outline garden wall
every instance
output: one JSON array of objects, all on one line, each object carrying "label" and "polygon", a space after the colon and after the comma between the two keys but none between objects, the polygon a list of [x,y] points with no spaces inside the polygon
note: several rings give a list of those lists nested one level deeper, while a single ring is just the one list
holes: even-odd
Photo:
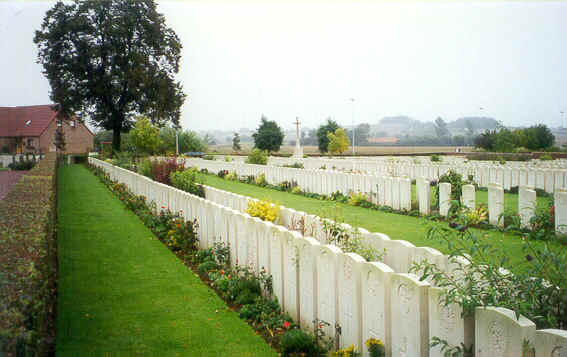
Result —
[{"label": "garden wall", "polygon": [[[317,318],[330,323],[330,327],[325,327],[327,335],[335,335],[335,326],[341,327],[340,346],[355,344],[362,351],[362,343],[372,336],[384,341],[389,356],[443,356],[439,347],[430,348],[429,343],[434,335],[453,345],[474,343],[477,356],[520,356],[524,340],[528,340],[536,348],[536,356],[551,356],[546,352],[567,348],[567,335],[565,331],[554,330],[536,331],[534,323],[522,317],[518,321],[510,310],[499,308],[477,308],[474,321],[462,319],[460,307],[452,305],[444,306],[439,301],[440,290],[404,271],[412,258],[405,250],[424,250],[420,259],[444,259],[428,248],[404,247],[387,247],[391,253],[386,263],[366,261],[354,253],[344,253],[338,248],[282,226],[260,220],[240,211],[247,206],[247,198],[235,195],[231,199],[226,192],[209,190],[208,194],[214,199],[204,199],[151,180],[143,176],[90,157],[90,163],[104,169],[112,179],[125,184],[135,194],[144,196],[159,207],[168,208],[173,211],[182,211],[186,220],[198,219],[200,246],[207,248],[220,241],[230,244],[232,264],[244,264],[258,271],[263,267],[272,275],[274,292],[283,307],[304,329],[313,330],[313,320]],[[287,225],[293,218],[293,211],[283,209],[282,214],[283,225]],[[373,238],[388,242],[398,242],[378,233]],[[428,253],[438,258],[429,258]]]},{"label": "garden wall", "polygon": [[56,157],[54,153],[47,155],[18,182],[0,203],[0,321],[0,356],[2,351],[20,355],[37,354],[43,355],[54,351],[55,333],[54,318],[56,298],[56,225],[57,220]]}]

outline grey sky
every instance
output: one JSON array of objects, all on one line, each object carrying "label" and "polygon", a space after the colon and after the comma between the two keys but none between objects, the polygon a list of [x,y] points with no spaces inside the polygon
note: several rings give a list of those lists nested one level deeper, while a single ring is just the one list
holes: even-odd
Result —
[{"label": "grey sky", "polygon": [[[161,1],[159,8],[167,22],[179,35],[184,46],[180,78],[188,97],[182,111],[183,127],[199,130],[256,127],[262,112],[288,130],[297,115],[306,126],[316,127],[329,115],[344,124],[350,124],[353,108],[356,123],[367,122],[374,123],[383,116],[408,115],[420,120],[434,120],[438,115],[450,121],[462,116],[492,116],[508,125],[560,124],[560,110],[567,111],[567,20],[567,2],[382,2],[240,3],[236,4],[174,1]],[[3,84],[0,88],[0,106],[43,104],[48,102],[49,87],[35,61],[36,51],[32,39],[51,3],[0,1],[0,64]]]}]

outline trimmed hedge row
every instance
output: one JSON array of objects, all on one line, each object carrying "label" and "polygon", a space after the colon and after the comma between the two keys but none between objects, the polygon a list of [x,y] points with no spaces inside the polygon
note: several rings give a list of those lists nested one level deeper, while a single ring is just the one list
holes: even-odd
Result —
[{"label": "trimmed hedge row", "polygon": [[56,272],[57,268],[56,244],[57,196],[56,180],[57,158],[54,152],[45,156],[29,173],[20,180],[0,203],[0,355],[4,352],[8,355],[45,355],[54,351],[55,341]]}]

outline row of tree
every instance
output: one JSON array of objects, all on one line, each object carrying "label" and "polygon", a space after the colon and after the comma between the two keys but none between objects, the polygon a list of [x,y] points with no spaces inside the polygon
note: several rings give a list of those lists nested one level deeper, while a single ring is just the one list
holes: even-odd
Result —
[{"label": "row of tree", "polygon": [[504,152],[512,152],[517,151],[522,148],[532,151],[539,150],[546,150],[552,148],[556,139],[549,128],[546,125],[540,124],[527,128],[512,130],[503,127],[493,130],[487,130],[475,138],[474,145],[487,151]]}]

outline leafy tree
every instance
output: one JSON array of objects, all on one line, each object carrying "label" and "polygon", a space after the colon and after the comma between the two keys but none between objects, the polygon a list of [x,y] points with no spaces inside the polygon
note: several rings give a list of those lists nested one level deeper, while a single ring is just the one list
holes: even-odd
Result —
[{"label": "leafy tree", "polygon": [[164,16],[158,13],[154,0],[126,1],[76,1],[69,4],[59,1],[46,14],[40,30],[35,33],[34,41],[38,46],[38,63],[42,64],[51,88],[50,99],[58,104],[58,109],[66,116],[77,115],[84,118],[89,117],[92,124],[113,132],[113,149],[120,151],[120,134],[129,130],[133,124],[134,116],[140,114],[147,115],[153,123],[160,126],[168,122],[178,125],[181,107],[185,98],[181,85],[173,79],[179,70],[181,46],[179,39],[172,29],[166,27]]},{"label": "leafy tree", "polygon": [[347,150],[350,144],[350,142],[347,136],[344,128],[339,128],[333,133],[329,133],[328,136],[329,141],[328,148],[329,152],[333,153],[337,153],[341,154]]},{"label": "leafy tree", "polygon": [[279,151],[284,139],[284,134],[282,130],[275,121],[269,121],[266,117],[262,115],[261,121],[260,125],[257,130],[252,136],[254,140],[254,145],[257,149],[268,151],[268,152]]},{"label": "leafy tree", "polygon": [[328,148],[329,142],[328,133],[334,133],[340,126],[334,121],[328,118],[326,124],[320,126],[317,130],[317,136],[318,148],[321,153],[329,152]]},{"label": "leafy tree", "polygon": [[[370,132],[370,125],[366,123],[361,123],[363,124],[359,124],[356,128],[355,135],[354,140],[355,138],[355,144],[358,146],[364,146],[368,145],[368,140]],[[353,133],[352,130],[346,130],[347,137],[352,141],[353,137]]]},{"label": "leafy tree", "polygon": [[555,138],[551,131],[545,124],[540,124],[524,129],[526,140],[525,144],[523,146],[531,150],[535,150],[546,149],[552,147],[554,143]]},{"label": "leafy tree", "polygon": [[241,149],[240,138],[239,133],[235,132],[232,141],[232,147],[233,151],[240,151]]},{"label": "leafy tree", "polygon": [[203,139],[200,138],[195,132],[187,130],[185,131],[179,131],[172,127],[165,127],[160,129],[159,133],[160,141],[160,145],[157,151],[161,153],[176,152],[176,143],[175,136],[177,131],[178,137],[179,149],[180,153],[193,152],[202,152],[206,151],[207,146]]},{"label": "leafy tree", "polygon": [[157,150],[160,144],[159,129],[151,123],[151,122],[147,117],[143,116],[139,116],[133,128],[130,132],[130,139],[133,145],[136,149],[136,151],[149,154],[154,154]]},{"label": "leafy tree", "polygon": [[450,133],[446,123],[442,118],[438,117],[435,121],[435,131],[438,137],[441,138],[449,137]]}]

